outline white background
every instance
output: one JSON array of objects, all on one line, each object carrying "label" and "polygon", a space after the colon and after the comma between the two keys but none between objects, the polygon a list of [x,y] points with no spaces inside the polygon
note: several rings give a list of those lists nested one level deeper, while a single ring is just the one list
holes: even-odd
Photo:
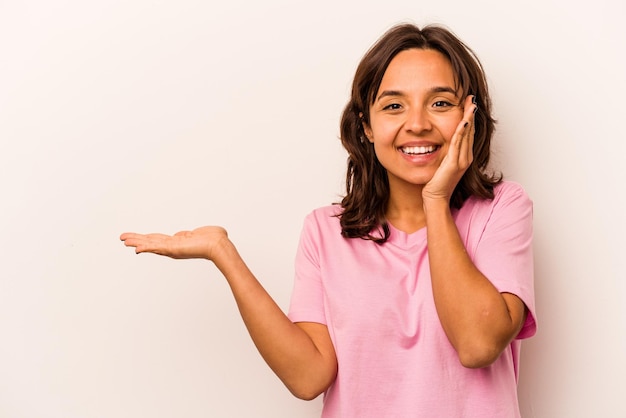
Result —
[{"label": "white background", "polygon": [[524,418],[626,417],[626,345],[625,182],[626,8],[621,0],[581,2],[533,0],[518,4],[499,1],[331,1],[301,2],[272,0],[211,2],[187,0],[30,1],[0,0],[0,418],[318,417],[322,399],[304,403],[292,397],[262,361],[248,337],[224,280],[209,262],[169,260],[152,255],[136,256],[117,239],[122,231],[170,233],[207,224],[224,225],[254,272],[283,308],[288,308],[295,251],[303,217],[313,208],[340,200],[346,160],[337,138],[340,113],[348,97],[353,71],[366,49],[394,22],[445,23],[479,53],[489,77],[499,123],[495,144],[497,166],[511,179],[522,183],[535,202],[536,289],[539,333],[524,345],[520,394]]}]

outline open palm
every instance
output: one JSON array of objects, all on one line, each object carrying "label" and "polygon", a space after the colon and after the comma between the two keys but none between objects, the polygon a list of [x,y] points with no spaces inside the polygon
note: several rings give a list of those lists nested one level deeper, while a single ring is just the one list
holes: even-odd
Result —
[{"label": "open palm", "polygon": [[144,234],[132,233],[123,233],[120,238],[126,246],[135,248],[135,253],[142,253],[147,252],[165,256],[177,259],[202,258],[213,260],[215,256],[215,251],[219,244],[228,239],[227,233],[224,228],[216,226],[205,226],[189,231],[181,231],[173,235],[169,235],[157,233]]}]

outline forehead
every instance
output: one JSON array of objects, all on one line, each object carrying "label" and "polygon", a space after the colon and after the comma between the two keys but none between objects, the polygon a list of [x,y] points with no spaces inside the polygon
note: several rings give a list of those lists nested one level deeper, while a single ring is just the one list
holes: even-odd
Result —
[{"label": "forehead", "polygon": [[398,89],[404,86],[404,89],[441,87],[455,87],[455,78],[452,67],[448,59],[441,53],[435,50],[429,49],[409,49],[400,52],[395,56],[389,64],[383,76],[379,90],[382,91],[388,88]]}]

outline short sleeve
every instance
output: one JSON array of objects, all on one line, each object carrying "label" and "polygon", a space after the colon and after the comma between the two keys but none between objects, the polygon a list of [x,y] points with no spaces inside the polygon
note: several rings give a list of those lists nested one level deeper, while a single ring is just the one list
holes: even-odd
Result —
[{"label": "short sleeve", "polygon": [[502,293],[511,293],[519,297],[525,304],[529,311],[526,321],[517,337],[519,339],[531,337],[536,333],[534,286],[534,271],[532,242],[533,234],[533,203],[522,187],[514,183],[508,182],[498,186],[496,190],[490,213],[474,252],[474,262],[476,266],[494,285]]},{"label": "short sleeve", "polygon": [[292,322],[314,322],[326,325],[323,284],[321,276],[319,247],[320,239],[320,229],[313,214],[309,214],[305,219],[295,260],[295,275],[288,316]]}]

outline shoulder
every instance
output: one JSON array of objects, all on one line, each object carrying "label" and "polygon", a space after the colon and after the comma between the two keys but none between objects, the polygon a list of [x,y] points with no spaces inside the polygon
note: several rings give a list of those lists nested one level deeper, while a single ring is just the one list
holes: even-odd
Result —
[{"label": "shoulder", "polygon": [[342,213],[343,209],[340,205],[329,205],[321,207],[312,210],[305,218],[305,225],[309,224],[324,225],[339,225],[339,215]]},{"label": "shoulder", "polygon": [[491,199],[486,199],[473,196],[467,199],[460,210],[462,212],[474,212],[478,211],[482,212],[486,211],[488,212],[497,211],[511,206],[515,206],[528,208],[532,208],[532,201],[526,191],[519,183],[512,181],[503,181],[494,186],[494,197]]},{"label": "shoulder", "polygon": [[477,263],[476,257],[479,252],[479,248],[483,248],[487,258],[496,253],[500,254],[512,245],[517,246],[517,250],[528,247],[532,241],[533,229],[533,204],[523,187],[514,182],[504,181],[494,187],[494,196],[491,200],[474,197],[469,198],[456,215],[455,220],[459,232],[472,259]]},{"label": "shoulder", "polygon": [[315,209],[308,213],[304,219],[300,239],[300,251],[305,254],[312,260],[319,260],[323,253],[341,245],[344,240],[341,234],[341,228],[339,216],[343,210],[340,205],[330,205]]},{"label": "shoulder", "polygon": [[513,181],[502,181],[494,187],[494,201],[509,200],[511,199],[516,200],[522,200],[526,201],[531,202],[531,200],[524,188],[520,184]]},{"label": "shoulder", "polygon": [[503,181],[494,188],[494,198],[492,204],[492,209],[494,213],[498,213],[505,217],[510,217],[510,219],[527,218],[532,218],[533,206],[533,202],[527,193],[521,185],[515,182],[509,181]]},{"label": "shoulder", "polygon": [[308,216],[328,218],[326,217],[336,217],[343,212],[343,208],[338,204],[333,204],[331,205],[323,206],[315,209],[310,212]]},{"label": "shoulder", "polygon": [[308,213],[304,219],[303,232],[305,235],[321,237],[322,236],[341,234],[341,229],[339,215],[342,213],[343,209],[340,205],[329,205],[317,208]]},{"label": "shoulder", "polygon": [[486,199],[473,196],[468,198],[455,216],[458,227],[462,230],[483,231],[489,224],[494,225],[504,225],[521,222],[529,225],[532,221],[533,207],[533,203],[529,196],[521,185],[512,181],[503,181],[494,187],[494,197],[491,199]]}]

